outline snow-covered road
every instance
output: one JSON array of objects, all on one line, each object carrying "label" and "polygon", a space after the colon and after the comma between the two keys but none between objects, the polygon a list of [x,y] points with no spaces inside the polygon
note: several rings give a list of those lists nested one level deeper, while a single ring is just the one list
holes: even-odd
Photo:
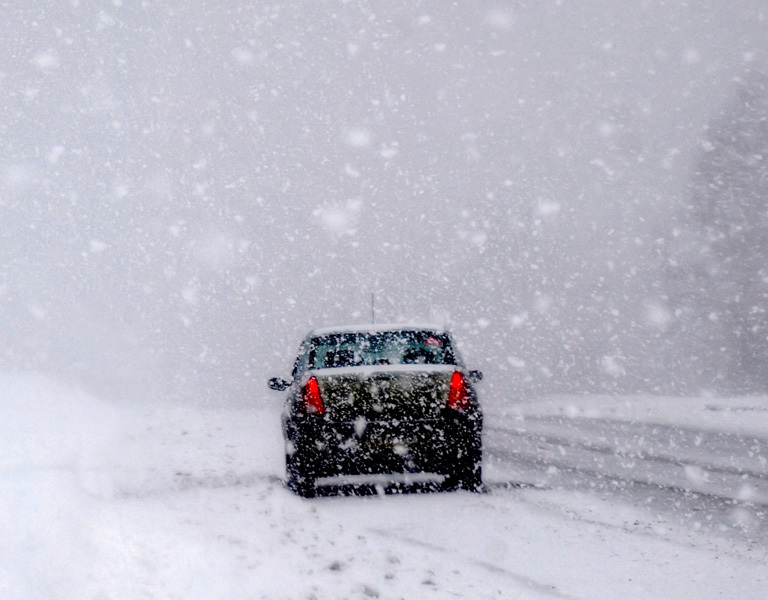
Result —
[{"label": "snow-covered road", "polygon": [[658,513],[687,527],[706,528],[758,547],[768,537],[768,426],[768,401],[763,398],[718,400],[706,399],[560,397],[516,406],[490,415],[485,444],[487,459],[512,482],[530,484],[543,489],[553,488],[586,491],[597,497],[643,507],[649,505]]},{"label": "snow-covered road", "polygon": [[240,599],[265,598],[506,598],[651,599],[764,598],[768,578],[767,505],[768,399],[690,399],[563,397],[486,408],[486,494],[444,493],[298,499],[281,486],[283,459],[277,407],[266,400],[247,408],[167,405],[119,406],[29,375],[0,377],[0,435],[0,598]]}]

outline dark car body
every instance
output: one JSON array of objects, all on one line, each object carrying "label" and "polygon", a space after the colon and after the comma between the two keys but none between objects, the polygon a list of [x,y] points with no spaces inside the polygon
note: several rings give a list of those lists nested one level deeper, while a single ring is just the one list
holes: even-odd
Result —
[{"label": "dark car body", "polygon": [[481,443],[482,415],[473,384],[483,376],[480,372],[466,370],[456,350],[451,334],[438,326],[371,326],[314,330],[302,341],[290,381],[272,378],[269,388],[288,391],[281,420],[286,444],[287,485],[302,496],[313,496],[317,485],[322,485],[338,476],[360,476],[355,480],[384,479],[433,480],[443,488],[477,490],[481,487]]}]

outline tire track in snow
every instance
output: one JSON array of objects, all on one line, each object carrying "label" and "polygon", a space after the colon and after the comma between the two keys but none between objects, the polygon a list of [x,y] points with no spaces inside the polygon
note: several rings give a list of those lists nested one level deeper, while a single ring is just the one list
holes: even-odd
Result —
[{"label": "tire track in snow", "polygon": [[[675,530],[672,524],[661,525],[662,531],[656,530],[651,522],[644,523],[644,529],[639,527],[643,524],[640,520],[636,520],[633,527],[625,523],[619,524],[608,521],[591,518],[579,512],[579,508],[539,498],[535,499],[529,495],[519,495],[514,498],[515,502],[531,508],[543,514],[553,515],[569,522],[575,521],[616,531],[631,535],[675,545],[687,549],[697,549],[696,544],[675,539]],[[486,484],[493,489],[514,489],[544,491],[549,491],[552,489],[531,485],[519,485],[512,482],[497,482]],[[746,561],[763,567],[766,563],[766,555],[754,556],[746,552],[739,552],[737,558],[741,561]],[[501,506],[485,500],[484,506],[493,511],[504,514],[509,514],[509,507]],[[719,552],[733,554],[729,548]]]},{"label": "tire track in snow", "polygon": [[762,445],[768,450],[768,438],[758,433],[735,432],[727,430],[699,428],[688,425],[680,425],[668,422],[640,421],[629,421],[618,418],[554,415],[543,415],[541,416],[524,416],[524,422],[528,423],[555,424],[560,426],[567,425],[575,425],[571,429],[580,430],[591,427],[598,427],[601,431],[610,430],[624,431],[631,427],[634,433],[645,431],[651,433],[668,432],[669,435],[680,434],[693,437],[704,437],[722,441],[733,441],[755,443]]},{"label": "tire track in snow", "polygon": [[594,452],[631,459],[635,459],[645,462],[653,462],[682,467],[691,466],[701,468],[708,472],[739,476],[745,475],[768,483],[768,474],[747,468],[729,467],[696,460],[690,460],[663,454],[638,451],[624,450],[612,445],[586,441],[544,433],[539,433],[531,431],[522,431],[496,426],[487,426],[486,430],[522,438],[536,442],[543,442],[554,446],[578,448]]},{"label": "tire track in snow", "polygon": [[182,492],[198,489],[219,489],[239,487],[248,488],[260,483],[273,483],[282,485],[284,480],[273,474],[256,472],[241,474],[233,472],[227,472],[219,475],[213,474],[197,476],[190,473],[178,471],[171,477],[158,477],[149,481],[141,481],[131,485],[119,485],[114,497],[123,498],[142,498]]},{"label": "tire track in snow", "polygon": [[[547,584],[487,561],[470,558],[462,554],[461,561],[469,562],[493,574],[502,575],[535,592],[545,594],[553,598],[564,600],[585,600],[579,597],[571,595],[560,590],[553,584]],[[375,528],[367,528],[368,532],[381,537],[401,542],[424,549],[445,554],[454,554],[459,555],[458,551],[437,544],[416,539],[409,536]]]},{"label": "tire track in snow", "polygon": [[658,490],[664,490],[685,495],[691,495],[715,499],[731,505],[741,505],[768,508],[768,501],[761,498],[755,499],[744,499],[709,490],[696,489],[692,486],[685,486],[663,481],[656,481],[649,476],[642,478],[636,477],[630,472],[625,476],[611,473],[598,469],[545,457],[521,450],[512,450],[489,447],[484,447],[485,452],[500,459],[506,463],[522,463],[529,467],[534,467],[545,473],[550,466],[571,474],[585,474],[591,478],[586,481],[598,481],[616,484],[628,483],[637,486]]}]

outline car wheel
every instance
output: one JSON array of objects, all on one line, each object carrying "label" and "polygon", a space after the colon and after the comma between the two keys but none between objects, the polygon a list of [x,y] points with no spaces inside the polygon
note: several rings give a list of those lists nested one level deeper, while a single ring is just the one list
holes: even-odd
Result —
[{"label": "car wheel", "polygon": [[315,493],[315,487],[314,478],[307,473],[306,467],[298,457],[298,452],[291,455],[286,454],[286,486],[297,495],[306,498],[314,497]]},{"label": "car wheel", "polygon": [[467,445],[472,449],[459,458],[456,463],[454,469],[446,478],[444,484],[444,488],[450,490],[460,489],[475,492],[479,492],[483,490],[482,481],[482,458],[479,444],[475,442]]},{"label": "car wheel", "polygon": [[478,456],[476,460],[466,465],[460,477],[459,484],[460,489],[473,492],[480,492],[482,489],[482,477],[481,462]]}]

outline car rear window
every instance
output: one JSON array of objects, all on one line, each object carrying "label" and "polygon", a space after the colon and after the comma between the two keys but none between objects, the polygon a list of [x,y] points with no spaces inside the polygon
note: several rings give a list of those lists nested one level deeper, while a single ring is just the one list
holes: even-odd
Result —
[{"label": "car rear window", "polygon": [[316,369],[370,365],[437,364],[456,364],[455,356],[447,334],[425,331],[389,331],[387,332],[355,333],[336,333],[314,338],[310,341],[309,357],[309,368]]}]

